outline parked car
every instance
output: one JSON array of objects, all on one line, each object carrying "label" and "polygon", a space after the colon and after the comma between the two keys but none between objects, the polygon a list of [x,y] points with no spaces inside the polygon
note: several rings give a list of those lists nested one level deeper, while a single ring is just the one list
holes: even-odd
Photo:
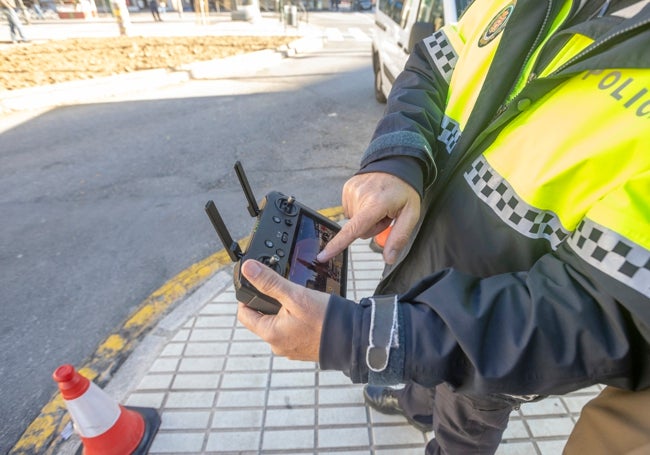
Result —
[{"label": "parked car", "polygon": [[354,0],[353,5],[353,9],[359,11],[367,11],[372,9],[373,7],[373,2],[370,0]]},{"label": "parked car", "polygon": [[446,23],[452,23],[456,22],[460,14],[471,0],[377,0],[377,5],[375,13],[375,30],[372,46],[372,57],[373,61],[375,98],[380,102],[385,103],[396,77],[403,69],[409,54],[417,42],[430,35]]}]

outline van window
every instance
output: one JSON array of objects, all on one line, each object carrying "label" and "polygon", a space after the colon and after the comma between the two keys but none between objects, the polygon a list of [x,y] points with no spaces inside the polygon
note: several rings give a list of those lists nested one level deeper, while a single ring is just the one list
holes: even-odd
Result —
[{"label": "van window", "polygon": [[[434,26],[434,31],[436,31],[444,25],[444,0],[421,0],[416,20],[416,22],[432,23]],[[467,6],[471,3],[471,0],[456,0],[455,3],[457,13],[455,17],[459,17]]]},{"label": "van window", "polygon": [[379,9],[396,23],[400,24],[402,15],[403,4],[403,0],[379,0],[378,5]]},{"label": "van window", "polygon": [[377,101],[385,103],[397,76],[404,68],[405,63],[415,44],[441,28],[445,23],[452,24],[456,22],[466,8],[474,0],[376,0],[375,24],[376,28],[372,44],[372,61],[374,76],[374,90]]},{"label": "van window", "polygon": [[438,30],[444,23],[444,19],[443,4],[442,0],[421,0],[420,7],[417,17],[417,22],[434,23],[434,30]]},{"label": "van window", "polygon": [[403,9],[400,25],[402,28],[406,28],[407,23],[408,23],[409,16],[411,13],[412,8],[413,10],[413,2],[410,0],[406,0],[406,4]]}]

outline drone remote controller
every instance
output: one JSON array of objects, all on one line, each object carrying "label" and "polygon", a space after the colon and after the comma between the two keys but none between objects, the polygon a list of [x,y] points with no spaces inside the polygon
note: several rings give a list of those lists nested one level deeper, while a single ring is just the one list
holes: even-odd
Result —
[{"label": "drone remote controller", "polygon": [[269,192],[258,207],[240,161],[236,161],[234,168],[248,202],[248,210],[252,217],[257,218],[247,251],[243,252],[237,242],[233,241],[214,202],[210,200],[205,206],[205,210],[230,257],[236,263],[233,278],[237,300],[262,313],[275,314],[280,310],[281,304],[275,299],[261,293],[242,276],[240,270],[241,264],[248,259],[255,259],[265,264],[290,281],[309,288],[345,297],[347,272],[347,249],[325,263],[317,262],[316,256],[330,239],[340,230],[340,226],[317,212],[297,202],[293,196],[288,196],[276,191]]}]

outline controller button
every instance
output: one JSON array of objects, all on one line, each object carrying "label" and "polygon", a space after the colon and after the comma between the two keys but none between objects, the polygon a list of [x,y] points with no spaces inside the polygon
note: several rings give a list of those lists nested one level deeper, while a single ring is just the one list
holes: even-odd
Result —
[{"label": "controller button", "polygon": [[298,210],[297,206],[294,203],[296,198],[291,197],[287,198],[286,197],[276,200],[276,205],[279,210],[285,214],[289,216],[294,216],[297,214]]},{"label": "controller button", "polygon": [[272,218],[275,223],[279,223],[281,222],[281,218],[277,216],[273,216]]},{"label": "controller button", "polygon": [[284,232],[285,233],[282,233],[281,241],[284,243],[287,243],[288,241],[288,233]]},{"label": "controller button", "polygon": [[291,219],[285,219],[285,224],[288,226],[292,226],[293,224],[293,220]]},{"label": "controller button", "polygon": [[272,248],[274,245],[274,244],[271,240],[267,240],[264,242],[265,244],[268,248]]},{"label": "controller button", "polygon": [[284,250],[280,249],[277,249],[276,252],[277,256],[282,257],[286,256],[285,255],[285,254]]}]

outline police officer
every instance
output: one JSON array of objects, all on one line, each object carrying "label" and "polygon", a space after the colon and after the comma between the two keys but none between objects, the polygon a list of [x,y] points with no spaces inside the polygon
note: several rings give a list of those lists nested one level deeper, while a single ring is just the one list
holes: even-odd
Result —
[{"label": "police officer", "polygon": [[[395,85],[357,173],[343,187],[343,207],[349,220],[318,257],[325,262],[357,238],[371,238],[393,223],[383,253],[387,268],[374,297],[355,302],[297,287],[252,260],[243,264],[243,273],[255,287],[284,304],[277,316],[263,316],[240,304],[239,320],[271,345],[275,353],[290,358],[320,362],[320,368],[342,370],[356,383],[375,384],[365,390],[367,403],[383,412],[403,414],[417,427],[436,432],[426,451],[433,454],[495,453],[512,411],[522,403],[596,384],[608,386],[585,410],[566,447],[567,453],[641,453],[650,447],[650,261],[650,126],[650,2],[635,0],[475,0],[454,25],[448,24],[417,45]],[[400,390],[383,386],[407,384]]]}]

